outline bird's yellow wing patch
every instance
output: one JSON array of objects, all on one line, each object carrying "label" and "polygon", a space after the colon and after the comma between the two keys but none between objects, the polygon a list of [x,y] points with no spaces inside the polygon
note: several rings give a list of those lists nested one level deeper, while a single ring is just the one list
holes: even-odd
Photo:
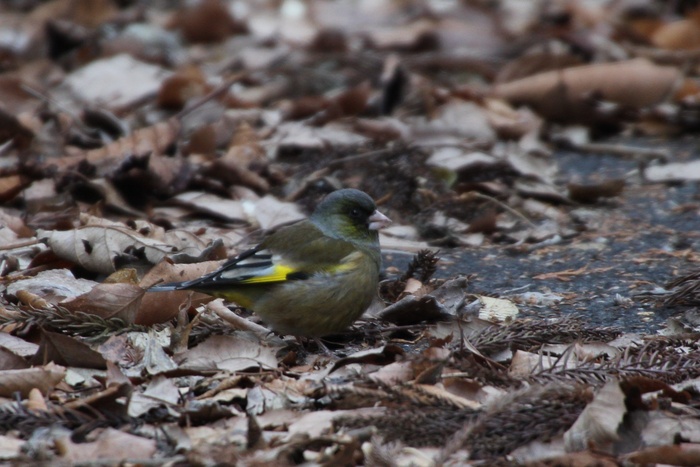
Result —
[{"label": "bird's yellow wing patch", "polygon": [[295,273],[296,269],[292,267],[279,264],[277,264],[256,275],[242,279],[239,283],[246,284],[258,284],[274,282],[281,282],[287,280],[289,274]]}]

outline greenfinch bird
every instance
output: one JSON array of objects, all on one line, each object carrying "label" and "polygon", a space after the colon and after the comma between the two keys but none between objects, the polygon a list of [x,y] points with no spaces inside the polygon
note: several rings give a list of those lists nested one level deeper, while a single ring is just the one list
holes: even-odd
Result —
[{"label": "greenfinch bird", "polygon": [[253,311],[273,330],[281,334],[317,338],[342,331],[359,318],[371,303],[376,295],[382,261],[377,231],[390,223],[390,219],[378,211],[372,198],[364,192],[354,189],[341,189],[331,193],[321,201],[308,219],[283,227],[266,237],[259,245],[230,259],[217,270],[198,279],[155,286],[148,291],[191,290],[226,299]]}]

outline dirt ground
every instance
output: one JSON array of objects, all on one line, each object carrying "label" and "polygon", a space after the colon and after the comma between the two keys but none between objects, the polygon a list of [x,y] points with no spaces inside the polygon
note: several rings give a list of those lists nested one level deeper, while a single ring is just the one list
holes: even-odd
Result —
[{"label": "dirt ground", "polygon": [[[529,291],[548,292],[564,295],[567,299],[550,307],[524,307],[525,313],[544,316],[575,313],[593,326],[613,326],[628,332],[653,332],[663,329],[667,319],[682,314],[678,308],[668,308],[635,298],[636,294],[661,286],[680,275],[690,273],[698,268],[696,253],[700,239],[700,204],[697,184],[692,182],[671,185],[643,183],[637,176],[631,176],[622,196],[593,206],[570,207],[579,210],[595,226],[575,237],[539,247],[520,249],[511,245],[492,244],[475,248],[465,247],[441,250],[440,256],[443,260],[437,276],[474,275],[469,291],[490,295]],[[561,180],[608,178],[622,178],[639,167],[639,162],[613,155],[580,153],[575,151],[558,150],[554,157],[559,167]],[[673,141],[616,139],[612,143],[668,149],[690,160],[698,155],[698,140],[689,137]],[[578,270],[573,276],[537,277],[544,274]],[[401,265],[400,256],[392,256],[387,263]],[[618,295],[622,298],[635,299],[630,301],[615,299]]]}]

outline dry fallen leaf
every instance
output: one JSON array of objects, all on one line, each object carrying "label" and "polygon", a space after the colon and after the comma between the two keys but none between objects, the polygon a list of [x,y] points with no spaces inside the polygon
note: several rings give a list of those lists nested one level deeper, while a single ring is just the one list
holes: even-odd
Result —
[{"label": "dry fallen leaf", "polygon": [[602,451],[619,439],[618,430],[627,411],[625,404],[625,395],[622,391],[618,381],[612,380],[604,385],[595,395],[593,401],[589,403],[572,427],[565,433],[564,438],[567,450],[572,451],[582,450],[589,446],[595,446]]},{"label": "dry fallen leaf", "polygon": [[515,105],[528,105],[546,118],[571,122],[589,122],[598,119],[590,102],[591,96],[596,96],[596,100],[610,101],[624,106],[637,109],[657,105],[673,97],[673,93],[681,86],[683,79],[681,72],[673,67],[656,65],[644,59],[636,59],[626,61],[587,65],[542,73],[507,83],[498,84],[493,89],[494,96],[505,99]]},{"label": "dry fallen leaf", "polygon": [[80,312],[97,315],[104,319],[115,318],[119,318],[127,325],[135,322],[145,291],[140,287],[136,285],[124,283],[106,283],[96,285],[90,292],[74,298],[68,301],[61,302],[61,306],[73,312]]},{"label": "dry fallen leaf", "polygon": [[229,336],[213,336],[197,346],[177,355],[176,358],[179,363],[179,368],[197,371],[215,371],[224,370],[233,372],[254,368],[260,368],[268,370],[277,368],[278,362],[276,356],[276,349],[269,346],[247,333],[240,332]]},{"label": "dry fallen leaf", "polygon": [[107,428],[98,435],[95,441],[84,443],[73,443],[68,436],[56,441],[57,450],[61,458],[71,463],[95,462],[101,459],[107,460],[120,459],[151,459],[156,452],[156,441],[111,428]]},{"label": "dry fallen leaf", "polygon": [[39,389],[44,394],[49,394],[57,384],[63,380],[67,368],[53,363],[49,363],[45,365],[26,369],[11,370],[7,370],[0,372],[0,396],[11,398],[17,392],[26,397],[33,388]]},{"label": "dry fallen leaf", "polygon": [[190,245],[181,250],[161,241],[145,237],[138,232],[125,227],[113,226],[85,226],[74,230],[62,231],[49,231],[39,230],[37,234],[58,256],[72,261],[91,271],[109,274],[129,263],[143,261],[155,264],[167,256],[174,255],[181,255],[193,261],[199,257],[201,252],[200,245]]}]

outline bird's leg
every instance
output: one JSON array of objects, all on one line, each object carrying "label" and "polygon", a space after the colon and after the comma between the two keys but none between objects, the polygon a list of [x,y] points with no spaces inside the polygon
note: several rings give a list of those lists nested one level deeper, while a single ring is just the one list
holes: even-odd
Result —
[{"label": "bird's leg", "polygon": [[[313,340],[317,345],[322,354],[331,357],[335,358],[336,356],[321,340],[320,338],[316,337],[312,337]],[[306,349],[308,345],[308,339],[300,336],[294,336],[298,343],[302,348]]]},{"label": "bird's leg", "polygon": [[313,338],[313,339],[321,351],[328,356],[330,356],[335,357],[335,356],[321,340],[320,338],[316,337]]}]

